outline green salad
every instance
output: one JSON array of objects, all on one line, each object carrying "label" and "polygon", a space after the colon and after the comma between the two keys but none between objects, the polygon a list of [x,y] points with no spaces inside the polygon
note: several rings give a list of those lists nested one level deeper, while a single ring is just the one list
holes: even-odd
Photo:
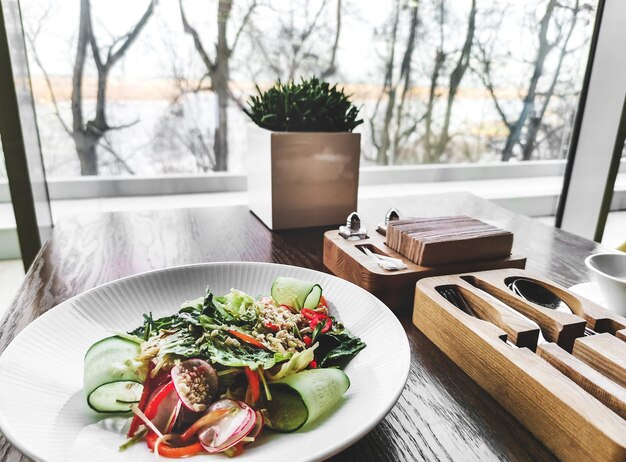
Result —
[{"label": "green salad", "polygon": [[293,432],[334,408],[351,383],[342,368],[365,347],[365,343],[353,335],[332,315],[320,284],[279,276],[272,285],[269,296],[255,297],[236,289],[217,297],[208,289],[203,297],[183,303],[176,314],[155,319],[151,313],[145,313],[143,323],[134,330],[103,339],[93,345],[85,355],[84,386],[88,405],[98,413],[134,413],[127,433],[128,441],[121,446],[121,450],[144,439],[149,449],[162,456],[175,458],[204,453],[224,453],[231,456],[239,455],[246,444],[254,442],[265,427],[278,432]]}]

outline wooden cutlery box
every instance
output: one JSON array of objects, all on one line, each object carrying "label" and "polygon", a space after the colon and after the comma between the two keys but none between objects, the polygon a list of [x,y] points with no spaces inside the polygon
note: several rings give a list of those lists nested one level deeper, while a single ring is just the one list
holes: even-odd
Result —
[{"label": "wooden cutlery box", "polygon": [[[626,319],[591,302],[544,278],[537,277],[517,268],[424,278],[417,282],[414,301],[413,322],[430,340],[561,459],[571,461],[626,461]],[[508,282],[514,278],[530,279],[557,294],[570,308],[572,312],[554,311],[526,300],[509,289]],[[451,289],[461,296],[470,308],[467,313],[441,293]],[[541,326],[544,340],[529,320]]]},{"label": "wooden cutlery box", "polygon": [[[502,258],[489,258],[427,266],[419,265],[411,261],[386,245],[384,236],[375,231],[369,233],[367,239],[353,241],[342,238],[337,230],[329,230],[324,235],[324,243],[323,256],[324,265],[335,275],[351,282],[363,288],[377,297],[394,312],[410,314],[415,284],[421,278],[438,275],[457,273],[463,271],[478,271],[503,268],[525,268],[526,258],[518,255],[512,255]],[[377,254],[400,259],[407,265],[407,269],[392,271],[385,270],[363,252],[365,248]]]}]

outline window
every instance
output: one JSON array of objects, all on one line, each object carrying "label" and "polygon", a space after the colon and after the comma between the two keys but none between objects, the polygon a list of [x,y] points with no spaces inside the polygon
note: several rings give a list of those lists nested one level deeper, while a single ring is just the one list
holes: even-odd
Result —
[{"label": "window", "polygon": [[246,116],[241,109],[256,83],[263,89],[277,78],[288,80],[316,74],[344,86],[362,108],[362,165],[386,165],[564,159],[582,80],[596,4],[588,0],[476,1],[439,0],[368,2],[349,0],[295,1],[291,2],[242,0],[230,1],[183,0],[179,2],[92,0],[59,4],[51,0],[30,0],[22,5],[43,154],[49,178],[81,175],[140,175],[198,173],[217,171],[244,172]]},{"label": "window", "polygon": [[[0,141],[0,187],[3,187],[8,184],[7,181],[7,176],[6,167],[4,159],[4,153],[1,140]],[[5,197],[4,196],[0,196],[0,202],[4,202]]]},{"label": "window", "polygon": [[[0,261],[7,259],[16,259],[20,257],[17,233],[15,229],[15,220],[9,188],[7,179],[6,168],[1,140],[0,141]],[[0,302],[4,301],[2,292],[0,289]],[[2,268],[0,268],[0,279],[2,279]],[[10,295],[7,292],[6,296]],[[0,303],[0,310],[2,307]]]},{"label": "window", "polygon": [[602,237],[602,244],[611,248],[619,248],[626,253],[626,144],[622,152],[621,163],[614,185],[612,199]]}]

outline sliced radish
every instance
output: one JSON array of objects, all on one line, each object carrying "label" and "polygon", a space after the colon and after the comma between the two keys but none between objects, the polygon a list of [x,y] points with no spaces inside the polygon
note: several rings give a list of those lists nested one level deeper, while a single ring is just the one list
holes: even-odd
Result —
[{"label": "sliced radish", "polygon": [[207,452],[212,453],[217,453],[225,451],[235,446],[243,440],[249,435],[251,431],[254,427],[256,418],[255,417],[254,411],[248,412],[247,419],[239,429],[233,433],[231,437],[218,446],[207,446],[203,444],[203,446]]},{"label": "sliced radish", "polygon": [[187,441],[193,437],[201,430],[215,423],[231,411],[227,409],[216,409],[218,410],[207,411],[202,417],[197,420],[183,432],[180,436],[183,441]]},{"label": "sliced radish", "polygon": [[247,436],[252,438],[256,438],[261,432],[263,428],[265,419],[263,413],[259,410],[255,411],[256,415],[255,425]]},{"label": "sliced radish", "polygon": [[257,419],[256,412],[243,402],[227,399],[223,399],[215,403],[209,407],[209,412],[221,409],[229,409],[228,413],[218,421],[200,430],[198,437],[205,450],[210,453],[216,453],[221,452],[237,444],[253,430]]},{"label": "sliced radish", "polygon": [[171,376],[178,396],[185,407],[195,412],[200,412],[206,410],[207,406],[211,401],[218,388],[218,378],[216,373],[212,366],[204,360],[198,359],[189,359],[175,366],[171,371]]}]

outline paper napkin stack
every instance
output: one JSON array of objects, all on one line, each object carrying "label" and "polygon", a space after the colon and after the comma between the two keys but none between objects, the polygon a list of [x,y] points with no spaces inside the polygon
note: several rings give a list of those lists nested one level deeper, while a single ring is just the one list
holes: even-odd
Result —
[{"label": "paper napkin stack", "polygon": [[423,266],[432,266],[449,263],[485,259],[507,258],[511,253],[513,238],[512,233],[467,216],[450,216],[431,218],[406,218],[389,222],[387,228],[386,245],[417,264]]}]

